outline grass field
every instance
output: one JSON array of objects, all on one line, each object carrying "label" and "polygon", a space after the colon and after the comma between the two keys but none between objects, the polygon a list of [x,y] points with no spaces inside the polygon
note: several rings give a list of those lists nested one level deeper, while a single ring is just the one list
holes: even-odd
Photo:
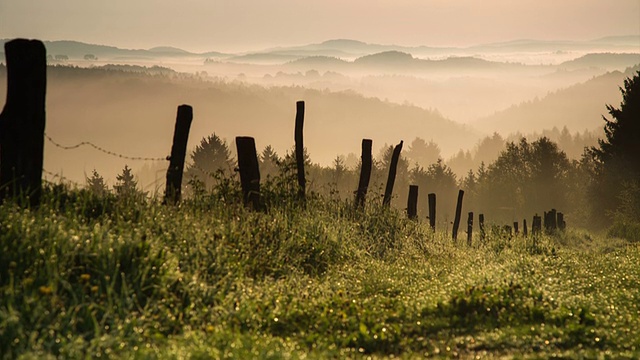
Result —
[{"label": "grass field", "polygon": [[432,357],[489,358],[495,357],[640,358],[640,245],[577,230],[536,238],[509,238],[489,232],[483,243],[477,236],[468,248],[464,232],[454,244],[447,231],[432,232],[424,222],[408,221],[403,213],[371,205],[363,212],[355,211],[351,203],[312,197],[304,208],[291,201],[279,202],[277,194],[264,193],[268,203],[267,212],[252,212],[237,203],[233,188],[189,199],[178,207],[163,206],[156,201],[135,197],[96,196],[84,190],[71,190],[60,185],[48,185],[40,208],[28,210],[10,202],[0,206],[0,352],[3,358],[137,358],[180,359],[255,358],[415,358]]}]

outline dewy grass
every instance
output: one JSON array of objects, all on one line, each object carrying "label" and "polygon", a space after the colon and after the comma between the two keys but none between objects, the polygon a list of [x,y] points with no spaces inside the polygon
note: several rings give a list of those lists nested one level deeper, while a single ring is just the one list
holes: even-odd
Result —
[{"label": "dewy grass", "polygon": [[41,207],[27,210],[9,202],[0,207],[0,353],[3,358],[95,358],[99,357],[172,358],[246,358],[443,357],[503,356],[542,357],[640,357],[640,276],[638,243],[602,238],[578,231],[536,238],[507,237],[489,232],[483,243],[477,234],[470,248],[463,239],[453,243],[448,232],[432,232],[427,224],[408,220],[403,213],[372,204],[360,212],[352,203],[313,196],[303,205],[272,189],[267,209],[258,213],[246,209],[235,198],[233,184],[226,184],[225,193],[201,194],[176,207],[164,206],[152,199],[97,196],[85,190],[72,190],[59,185],[47,187]]}]

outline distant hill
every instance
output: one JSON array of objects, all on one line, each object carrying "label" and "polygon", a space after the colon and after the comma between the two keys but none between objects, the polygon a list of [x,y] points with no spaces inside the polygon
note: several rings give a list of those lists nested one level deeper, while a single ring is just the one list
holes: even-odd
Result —
[{"label": "distant hill", "polygon": [[617,71],[610,72],[587,81],[549,94],[541,99],[536,99],[513,106],[503,111],[498,112],[493,115],[479,120],[472,125],[476,128],[488,132],[496,131],[505,135],[517,132],[537,132],[555,127],[561,128],[565,125],[571,131],[580,131],[597,129],[603,127],[602,115],[608,115],[606,104],[618,106],[622,100],[619,88],[627,77],[632,77],[635,72],[640,70],[640,66],[636,66],[623,72]]},{"label": "distant hill", "polygon": [[[395,144],[402,140],[409,141],[418,136],[428,139],[437,139],[444,152],[451,152],[476,142],[479,136],[473,130],[445,118],[437,112],[409,105],[400,105],[360,95],[352,91],[338,92],[306,89],[302,87],[264,87],[239,83],[213,82],[203,81],[185,74],[150,75],[142,72],[132,72],[102,68],[82,68],[57,66],[48,68],[47,113],[47,133],[57,141],[66,145],[86,141],[123,154],[146,156],[165,156],[169,153],[177,105],[190,104],[194,109],[194,118],[189,137],[190,150],[205,136],[215,133],[231,142],[237,136],[255,136],[259,152],[269,143],[282,155],[293,146],[293,136],[296,100],[306,100],[305,129],[305,144],[313,161],[329,165],[337,154],[360,153],[361,139],[368,138],[374,139],[374,155],[383,144]],[[78,151],[60,150],[47,143],[47,169],[54,172],[64,168],[65,176],[80,179],[94,168],[111,176],[123,168],[122,160],[84,149]],[[0,83],[6,82],[6,67],[0,67]],[[0,99],[5,97],[6,88],[0,88]]]},{"label": "distant hill", "polygon": [[284,54],[272,53],[252,53],[250,54],[230,57],[226,60],[233,62],[240,63],[249,62],[247,63],[270,64],[280,64],[288,62],[299,59],[301,56]]},{"label": "distant hill", "polygon": [[[75,41],[68,41],[43,41],[49,55],[67,55],[71,60],[78,59],[83,59],[85,55],[91,54],[101,59],[126,58],[147,58],[152,59],[160,56],[173,57],[225,57],[229,55],[218,52],[209,52],[201,54],[189,52],[178,48],[161,46],[148,49],[124,49],[112,46],[91,44]],[[0,39],[0,45],[2,46],[11,39]]]},{"label": "distant hill", "polygon": [[556,67],[565,70],[574,70],[582,68],[596,67],[608,70],[622,70],[635,65],[640,64],[640,53],[624,53],[620,54],[612,53],[600,53],[596,54],[588,54],[579,58],[561,63]]}]

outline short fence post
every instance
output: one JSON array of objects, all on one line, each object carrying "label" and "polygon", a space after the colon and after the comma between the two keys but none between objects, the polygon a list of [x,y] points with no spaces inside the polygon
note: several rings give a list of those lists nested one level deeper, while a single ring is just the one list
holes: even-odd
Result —
[{"label": "short fence post", "polygon": [[358,188],[356,192],[356,206],[359,207],[364,208],[366,195],[370,179],[372,166],[372,140],[368,139],[363,139],[362,142],[361,169]]},{"label": "short fence post", "polygon": [[536,214],[533,218],[532,229],[532,235],[535,236],[540,234],[542,229],[542,218]]},{"label": "short fence post", "polygon": [[550,227],[551,231],[553,231],[557,230],[557,214],[556,209],[552,209],[550,213],[549,212],[550,223]]},{"label": "short fence post", "polygon": [[457,235],[459,227],[461,215],[463,198],[464,192],[463,190],[459,190],[458,198],[457,201],[455,217],[453,226],[452,237],[455,242],[457,239]]},{"label": "short fence post", "polygon": [[468,246],[471,246],[472,244],[473,223],[473,212],[469,212],[468,214],[467,229],[467,242]]},{"label": "short fence post", "polygon": [[38,40],[17,39],[5,43],[5,51],[7,75],[7,94],[5,106],[0,116],[0,204],[6,197],[28,196],[30,206],[39,205],[42,192],[42,178],[44,143],[46,83],[46,50],[44,44]]},{"label": "short fence post", "polygon": [[305,101],[297,101],[296,105],[295,132],[295,147],[297,170],[297,176],[299,188],[298,189],[298,195],[300,199],[305,200],[306,184],[304,164],[304,155],[303,132],[305,105]]},{"label": "short fence post", "polygon": [[393,189],[397,172],[397,167],[401,150],[403,145],[403,140],[397,145],[396,145],[393,151],[392,157],[388,174],[388,178],[383,199],[383,206],[389,207],[390,205]]},{"label": "short fence post", "polygon": [[193,117],[193,110],[191,106],[187,105],[180,105],[178,107],[170,158],[170,163],[167,170],[165,192],[163,204],[177,204],[181,198],[181,190],[186,153],[189,132]]},{"label": "short fence post", "polygon": [[260,185],[260,181],[259,166],[254,138],[250,137],[236,137],[236,144],[238,156],[238,164],[243,195],[245,205],[251,204],[254,210],[261,210]]},{"label": "short fence post", "polygon": [[408,218],[411,219],[416,219],[417,217],[417,212],[418,190],[418,186],[416,185],[410,185],[407,206],[407,210]]},{"label": "short fence post", "polygon": [[566,223],[564,220],[564,214],[560,212],[558,212],[557,215],[557,225],[559,230],[564,231],[566,228]]},{"label": "short fence post", "polygon": [[434,193],[429,193],[428,196],[429,217],[430,227],[431,227],[434,232],[436,228],[436,194]]},{"label": "short fence post", "polygon": [[528,236],[527,222],[526,219],[523,219],[523,236],[526,237]]},{"label": "short fence post", "polygon": [[484,241],[486,236],[484,220],[484,214],[479,214],[479,224],[481,241]]},{"label": "short fence post", "polygon": [[514,223],[513,221],[513,226],[515,235],[517,236],[519,233],[519,224],[516,220]]}]

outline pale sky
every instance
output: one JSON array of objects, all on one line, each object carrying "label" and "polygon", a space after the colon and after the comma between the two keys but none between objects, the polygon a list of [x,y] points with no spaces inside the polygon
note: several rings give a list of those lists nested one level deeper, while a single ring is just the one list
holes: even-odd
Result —
[{"label": "pale sky", "polygon": [[242,51],[281,45],[300,45],[338,38],[346,38],[381,44],[444,46],[464,46],[521,39],[560,40],[588,40],[613,35],[640,35],[640,0],[0,0],[0,38],[26,37],[47,40],[72,40],[130,48],[148,48],[156,46],[175,46],[191,51]]}]

